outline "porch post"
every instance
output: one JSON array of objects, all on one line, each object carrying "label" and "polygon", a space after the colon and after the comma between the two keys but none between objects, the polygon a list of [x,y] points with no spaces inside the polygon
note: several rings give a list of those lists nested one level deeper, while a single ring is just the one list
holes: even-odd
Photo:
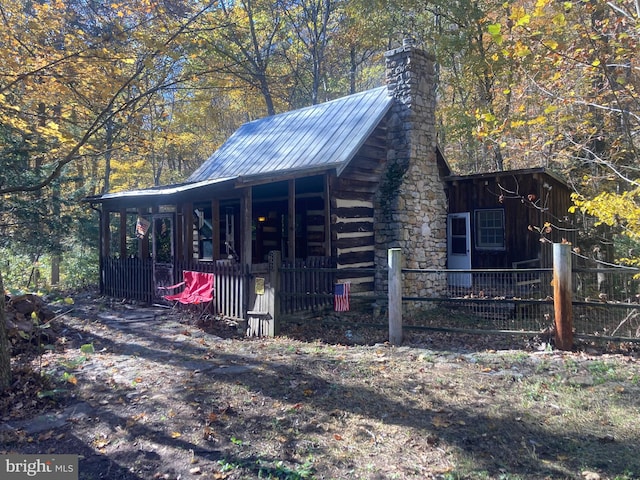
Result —
[{"label": "porch post", "polygon": [[401,271],[402,265],[402,250],[399,248],[392,248],[388,250],[388,304],[389,326],[389,342],[391,345],[398,346],[402,344],[403,336],[402,301],[402,275]]},{"label": "porch post", "polygon": [[242,247],[240,257],[241,255],[241,262],[246,265],[252,265],[252,225],[253,221],[252,206],[252,187],[250,186],[244,189],[242,197],[241,206],[242,213],[241,218],[242,225],[241,228],[241,237]]},{"label": "porch post", "polygon": [[331,212],[330,191],[330,187],[329,174],[325,174],[324,179],[324,254],[327,258],[331,256]]},{"label": "porch post", "polygon": [[110,255],[110,230],[109,226],[110,222],[110,212],[107,207],[103,203],[103,208],[101,212],[100,219],[101,241],[100,250],[102,258],[108,258]]},{"label": "porch post", "polygon": [[280,302],[280,268],[282,264],[281,252],[277,251],[270,251],[268,257],[269,263],[271,290],[271,303],[269,306],[269,312],[272,316],[272,320],[269,324],[268,336],[275,336],[279,334],[280,328],[280,313],[281,309]]},{"label": "porch post", "polygon": [[213,251],[212,256],[213,260],[217,260],[220,259],[221,244],[220,239],[221,239],[220,224],[220,207],[218,198],[211,201],[212,221],[212,247]]},{"label": "porch post", "polygon": [[184,216],[184,204],[180,202],[176,204],[173,227],[173,235],[175,243],[174,257],[174,265],[180,264],[184,264],[185,260],[184,241],[184,224],[183,220]]},{"label": "porch post", "polygon": [[295,179],[291,179],[289,182],[289,189],[288,198],[289,202],[288,207],[288,235],[289,239],[288,244],[288,252],[287,258],[295,261],[296,255],[296,226],[295,222],[296,214],[295,210],[296,196]]},{"label": "porch post", "polygon": [[[138,252],[140,259],[145,260],[149,258],[149,238],[150,228],[146,235],[138,240]],[[138,211],[138,215],[143,218],[148,213],[147,209],[139,208]]]},{"label": "porch post", "polygon": [[127,259],[127,247],[126,243],[127,237],[127,212],[126,208],[121,208],[120,211],[119,234],[120,240],[120,259]]},{"label": "porch post", "polygon": [[184,246],[183,248],[185,259],[189,263],[193,262],[193,203],[188,202],[183,205],[183,212],[182,228],[184,240]]}]

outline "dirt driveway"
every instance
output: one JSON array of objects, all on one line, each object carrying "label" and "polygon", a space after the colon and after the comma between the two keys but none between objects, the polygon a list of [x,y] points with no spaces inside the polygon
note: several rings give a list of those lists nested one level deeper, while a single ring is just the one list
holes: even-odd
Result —
[{"label": "dirt driveway", "polygon": [[[2,414],[0,453],[67,453],[80,455],[80,479],[415,479],[640,479],[640,368],[635,353],[609,353],[595,350],[563,353],[536,346],[530,341],[436,334],[411,337],[405,346],[397,348],[384,344],[383,332],[291,327],[278,339],[244,339],[233,329],[218,323],[195,326],[166,309],[120,303],[87,294],[77,298],[69,313],[59,318],[59,338],[54,349],[32,363],[50,379],[48,389],[40,391],[37,416],[26,403],[9,407]],[[353,345],[354,336],[367,345]]]}]

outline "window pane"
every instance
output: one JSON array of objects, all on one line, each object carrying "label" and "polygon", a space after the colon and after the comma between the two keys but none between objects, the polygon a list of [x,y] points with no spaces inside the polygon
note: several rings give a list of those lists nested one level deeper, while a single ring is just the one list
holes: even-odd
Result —
[{"label": "window pane", "polygon": [[462,235],[462,236],[466,235],[466,222],[464,218],[452,218],[451,221],[451,234],[455,236],[457,236]]},{"label": "window pane", "polygon": [[478,248],[493,249],[504,249],[504,211],[501,209],[483,210],[476,211],[476,245]]},{"label": "window pane", "polygon": [[451,246],[452,252],[450,253],[457,254],[466,254],[466,238],[464,237],[456,237],[451,239]]}]

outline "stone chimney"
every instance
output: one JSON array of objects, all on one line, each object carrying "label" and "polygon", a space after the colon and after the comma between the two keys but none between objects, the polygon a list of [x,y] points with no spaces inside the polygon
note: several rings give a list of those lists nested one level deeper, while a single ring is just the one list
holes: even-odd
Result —
[{"label": "stone chimney", "polygon": [[[396,100],[392,107],[387,136],[388,153],[386,170],[382,175],[380,191],[377,196],[377,216],[375,224],[376,246],[376,265],[387,265],[387,248],[401,248],[406,268],[446,268],[446,232],[447,202],[444,186],[439,174],[436,153],[435,100],[435,80],[434,57],[415,47],[411,40],[405,40],[402,46],[386,53],[386,80],[389,92]],[[434,284],[429,285],[425,275],[419,275],[412,281],[407,280],[404,284],[412,290],[408,294],[422,295],[434,290]]]}]

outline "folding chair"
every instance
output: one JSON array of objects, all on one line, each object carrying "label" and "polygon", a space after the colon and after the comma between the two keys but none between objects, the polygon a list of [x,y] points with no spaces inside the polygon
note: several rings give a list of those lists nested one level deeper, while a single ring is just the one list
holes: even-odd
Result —
[{"label": "folding chair", "polygon": [[197,307],[198,315],[198,320],[202,317],[208,309],[212,306],[214,297],[214,275],[209,273],[190,271],[183,271],[183,281],[175,285],[160,288],[166,290],[174,290],[184,286],[184,288],[181,292],[162,296],[166,301],[175,302],[173,306],[181,305],[193,305]]}]

